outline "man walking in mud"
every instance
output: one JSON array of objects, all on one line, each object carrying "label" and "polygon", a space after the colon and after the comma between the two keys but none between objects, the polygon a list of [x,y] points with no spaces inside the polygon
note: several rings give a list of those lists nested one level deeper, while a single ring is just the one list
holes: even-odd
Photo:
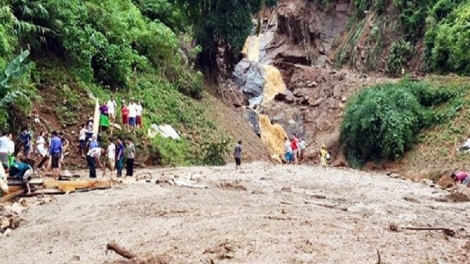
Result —
[{"label": "man walking in mud", "polygon": [[235,167],[237,171],[241,166],[242,148],[242,142],[240,139],[234,149],[234,156],[236,167]]},{"label": "man walking in mud", "polygon": [[61,139],[58,137],[58,133],[55,131],[52,132],[52,137],[49,152],[49,156],[51,157],[52,173],[54,179],[57,180],[57,179],[60,175],[60,163],[62,152],[63,152],[62,143]]}]

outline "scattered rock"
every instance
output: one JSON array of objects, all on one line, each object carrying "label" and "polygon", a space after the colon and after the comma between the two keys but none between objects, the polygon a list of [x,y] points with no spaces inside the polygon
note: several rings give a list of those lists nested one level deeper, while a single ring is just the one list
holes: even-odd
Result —
[{"label": "scattered rock", "polygon": [[422,203],[418,200],[414,198],[408,197],[407,197],[402,198],[406,201],[413,203],[417,203],[419,204]]},{"label": "scattered rock", "polygon": [[223,189],[240,190],[242,190],[246,191],[247,189],[247,187],[246,187],[240,183],[241,182],[237,180],[235,181],[223,181],[216,184],[217,187]]},{"label": "scattered rock", "polygon": [[391,223],[389,226],[389,228],[391,231],[398,232],[399,230],[399,228],[397,224]]},{"label": "scattered rock", "polygon": [[291,192],[292,190],[290,186],[286,186],[288,187],[284,187],[280,190],[283,192]]},{"label": "scattered rock", "polygon": [[324,98],[319,98],[314,101],[309,104],[314,107],[318,106],[323,102]]},{"label": "scattered rock", "polygon": [[234,254],[236,246],[230,240],[226,240],[222,242],[220,242],[215,246],[207,248],[204,250],[203,254],[214,254],[216,255],[218,259],[230,259],[234,258]]}]

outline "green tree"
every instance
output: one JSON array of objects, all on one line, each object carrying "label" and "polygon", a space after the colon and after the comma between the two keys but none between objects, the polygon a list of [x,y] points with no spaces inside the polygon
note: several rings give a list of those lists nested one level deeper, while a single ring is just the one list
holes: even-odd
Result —
[{"label": "green tree", "polygon": [[397,84],[383,84],[370,87],[363,90],[348,101],[343,121],[341,125],[340,140],[342,148],[351,166],[359,167],[367,161],[395,160],[405,153],[415,143],[416,137],[420,130],[430,126],[441,119],[432,108],[455,97],[455,94],[444,89],[432,90],[427,83],[404,81]]},{"label": "green tree", "polygon": [[[219,56],[223,58],[228,71],[230,71],[237,60],[238,55],[244,44],[244,42],[252,30],[252,15],[258,12],[262,5],[262,0],[177,0],[181,7],[187,15],[193,27],[196,43],[202,47],[202,50],[198,57],[199,64],[203,70],[211,79],[215,79],[218,73],[218,67],[217,60]],[[224,49],[219,54],[219,48]]]}]

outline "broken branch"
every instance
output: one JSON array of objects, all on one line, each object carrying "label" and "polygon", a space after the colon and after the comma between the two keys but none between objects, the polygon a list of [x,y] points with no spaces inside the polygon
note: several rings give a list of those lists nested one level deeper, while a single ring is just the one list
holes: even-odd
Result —
[{"label": "broken branch", "polygon": [[136,257],[136,255],[127,250],[120,246],[114,241],[110,242],[106,245],[107,250],[111,250],[118,254],[119,255],[127,259],[132,259]]}]

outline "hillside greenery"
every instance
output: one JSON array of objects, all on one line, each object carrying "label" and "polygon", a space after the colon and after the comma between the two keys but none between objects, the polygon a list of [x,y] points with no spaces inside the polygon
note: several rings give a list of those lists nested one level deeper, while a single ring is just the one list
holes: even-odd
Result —
[{"label": "hillside greenery", "polygon": [[417,142],[420,131],[436,124],[442,124],[452,119],[463,106],[463,102],[460,95],[466,87],[460,87],[453,89],[441,87],[435,88],[428,83],[405,80],[395,84],[391,83],[376,85],[362,90],[348,101],[345,112],[344,119],[341,126],[340,139],[341,146],[350,165],[358,168],[368,161],[379,162],[385,160],[395,160],[399,158]]},{"label": "hillside greenery", "polygon": [[[403,68],[407,68],[410,61],[418,55],[423,57],[416,58],[425,65],[421,70],[440,74],[452,72],[462,75],[469,76],[470,72],[468,49],[467,45],[470,41],[470,30],[468,25],[470,14],[470,2],[461,0],[354,0],[354,13],[350,20],[347,40],[340,49],[336,58],[337,65],[348,64],[353,67],[358,58],[355,54],[355,47],[361,40],[367,52],[363,71],[375,71],[383,56],[386,56],[384,71],[391,76],[400,76]],[[424,42],[424,54],[418,49]]]},{"label": "hillside greenery", "polygon": [[[252,0],[88,0],[82,1],[70,0],[0,0],[0,69],[7,69],[21,53],[22,74],[12,78],[2,77],[5,81],[0,88],[0,106],[3,110],[0,119],[6,129],[18,130],[25,122],[24,117],[35,103],[54,105],[60,122],[64,124],[73,123],[92,112],[91,103],[82,96],[89,93],[99,97],[100,101],[106,100],[114,93],[118,100],[134,98],[142,101],[145,111],[145,130],[153,123],[169,123],[184,135],[182,141],[174,141],[157,137],[153,141],[154,151],[158,153],[161,164],[191,164],[204,162],[199,145],[209,141],[214,130],[215,124],[207,119],[203,109],[197,101],[203,97],[204,78],[208,79],[218,71],[217,58],[223,57],[228,68],[235,62],[244,41],[252,29],[251,17],[265,4],[272,5],[276,1]],[[65,98],[63,102],[49,102],[47,98],[37,98],[37,87]],[[188,135],[192,132],[207,135],[199,140]],[[23,51],[28,51],[29,55],[24,55]],[[83,111],[83,107],[91,108]],[[143,131],[140,136],[145,137]]]}]

